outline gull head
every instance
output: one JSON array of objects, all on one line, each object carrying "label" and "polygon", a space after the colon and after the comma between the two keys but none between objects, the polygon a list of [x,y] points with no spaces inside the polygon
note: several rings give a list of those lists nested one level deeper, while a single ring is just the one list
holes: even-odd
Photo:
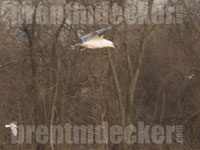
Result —
[{"label": "gull head", "polygon": [[116,49],[114,48],[116,48],[113,42],[106,40],[107,41],[103,44],[105,44],[104,47],[108,47]]},{"label": "gull head", "polygon": [[110,47],[116,49],[116,48],[113,42],[112,41]]}]

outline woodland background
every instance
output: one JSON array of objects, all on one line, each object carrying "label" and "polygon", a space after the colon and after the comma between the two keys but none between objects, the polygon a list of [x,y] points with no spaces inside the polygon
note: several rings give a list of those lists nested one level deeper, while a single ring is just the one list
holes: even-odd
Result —
[{"label": "woodland background", "polygon": [[[34,9],[32,24],[11,25],[7,22],[5,13],[0,15],[0,89],[0,141],[1,149],[11,150],[9,149],[22,150],[28,149],[47,150],[70,150],[75,149],[124,150],[132,149],[139,150],[163,150],[167,149],[172,150],[194,150],[200,148],[200,61],[200,1],[192,1],[180,0],[175,3],[170,2],[166,5],[182,5],[184,8],[184,16],[182,25],[174,23],[168,25],[164,24],[156,25],[151,23],[140,25],[136,24],[132,25],[128,25],[124,22],[117,25],[109,24],[113,29],[104,35],[115,43],[116,50],[107,49],[99,50],[87,50],[81,53],[78,48],[76,51],[69,51],[70,45],[78,39],[78,32],[81,30],[88,33],[106,26],[104,25],[95,24],[89,25],[70,25],[66,24],[54,25],[39,25],[35,20],[38,4],[43,2],[43,5],[49,6],[59,3],[66,4],[73,1],[68,0],[61,2],[56,1],[34,0],[26,0]],[[106,145],[67,145],[69,144],[54,145],[48,144],[42,145],[35,143],[28,145],[24,144],[20,145],[10,145],[10,130],[6,130],[4,126],[11,121],[15,121],[19,124],[37,125],[42,124],[46,125],[70,123],[78,125],[81,124],[99,125],[103,121],[108,121],[110,125],[117,124],[123,126],[130,124],[137,124],[138,121],[143,121],[147,124],[158,124],[162,125],[175,124],[180,124],[184,125],[184,144],[160,145],[141,145],[139,144],[127,145],[123,143],[119,145],[114,145],[110,143]],[[95,6],[97,2],[88,0],[77,0],[80,4]],[[111,0],[111,6],[115,1],[119,6],[123,7],[125,2],[122,0]],[[149,0],[149,13],[151,13],[153,0]],[[192,74],[196,74],[191,80],[187,77]],[[17,0],[22,5],[23,0]]]}]

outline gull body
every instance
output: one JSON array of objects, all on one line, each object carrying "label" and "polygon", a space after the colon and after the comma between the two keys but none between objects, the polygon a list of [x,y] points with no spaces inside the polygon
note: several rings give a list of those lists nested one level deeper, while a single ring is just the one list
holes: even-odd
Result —
[{"label": "gull body", "polygon": [[112,41],[107,40],[103,38],[104,33],[111,29],[109,26],[108,28],[104,28],[88,34],[84,36],[81,37],[80,40],[73,45],[71,47],[72,51],[73,49],[74,51],[75,47],[83,47],[83,49],[81,51],[85,50],[86,48],[91,49],[99,49],[108,47],[115,48],[115,47]]},{"label": "gull body", "polygon": [[104,48],[108,47],[115,48],[113,42],[110,41],[105,39],[96,39],[94,40],[90,40],[86,42],[85,42],[80,46],[85,47],[91,49]]},{"label": "gull body", "polygon": [[4,126],[7,128],[11,128],[11,130],[14,136],[17,136],[17,125],[15,123],[11,123],[7,125]]}]

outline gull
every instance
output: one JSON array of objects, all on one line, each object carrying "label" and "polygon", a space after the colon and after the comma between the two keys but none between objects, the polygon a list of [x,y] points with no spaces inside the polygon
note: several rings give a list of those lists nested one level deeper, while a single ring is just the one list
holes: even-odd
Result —
[{"label": "gull", "polygon": [[79,41],[71,46],[71,49],[74,50],[76,46],[77,47],[82,47],[84,48],[80,50],[83,51],[87,48],[90,49],[97,49],[104,48],[108,47],[115,48],[115,47],[112,41],[107,40],[103,38],[104,33],[111,29],[111,27],[107,27],[109,28],[104,28],[88,34],[84,36],[81,37]]},{"label": "gull", "polygon": [[189,79],[192,79],[195,75],[196,74],[192,74],[186,77]]},{"label": "gull", "polygon": [[11,123],[7,125],[4,126],[7,128],[11,128],[11,130],[14,136],[17,136],[17,125],[15,123]]}]

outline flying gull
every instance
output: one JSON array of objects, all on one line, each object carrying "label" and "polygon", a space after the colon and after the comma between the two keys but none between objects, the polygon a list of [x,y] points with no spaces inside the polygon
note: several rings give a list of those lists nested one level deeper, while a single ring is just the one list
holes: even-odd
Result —
[{"label": "flying gull", "polygon": [[111,29],[111,27],[107,27],[109,28],[104,28],[88,34],[84,36],[81,37],[79,41],[71,46],[71,49],[74,50],[76,46],[77,47],[82,47],[84,48],[80,50],[83,51],[87,48],[90,49],[95,49],[104,48],[108,47],[115,48],[115,47],[112,41],[107,40],[103,38],[104,33]]},{"label": "flying gull", "polygon": [[192,79],[195,75],[196,74],[192,74],[186,77],[189,79]]},{"label": "flying gull", "polygon": [[17,136],[17,125],[15,123],[11,123],[7,125],[4,126],[7,128],[11,128],[11,130],[14,136]]}]

